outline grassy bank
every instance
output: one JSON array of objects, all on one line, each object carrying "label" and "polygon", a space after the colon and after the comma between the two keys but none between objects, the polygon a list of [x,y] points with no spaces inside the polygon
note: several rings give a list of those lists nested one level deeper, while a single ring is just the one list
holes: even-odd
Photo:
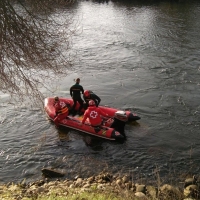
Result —
[{"label": "grassy bank", "polygon": [[57,180],[51,181],[48,179],[41,180],[26,184],[26,183],[15,184],[11,183],[0,185],[0,199],[3,200],[120,200],[124,199],[129,200],[135,200],[139,199],[148,200],[181,200],[185,199],[190,200],[199,199],[199,193],[198,180],[195,178],[189,177],[191,178],[185,180],[184,187],[180,188],[166,184],[154,186],[135,183],[132,182],[129,177],[125,175],[121,177],[112,175],[108,173],[102,172],[97,176],[93,176],[83,179],[80,176],[73,180]]}]

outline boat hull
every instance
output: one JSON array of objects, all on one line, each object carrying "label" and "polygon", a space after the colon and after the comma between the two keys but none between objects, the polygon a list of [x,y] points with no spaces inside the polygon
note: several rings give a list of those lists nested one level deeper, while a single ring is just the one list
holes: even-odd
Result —
[{"label": "boat hull", "polygon": [[[62,126],[66,127],[79,131],[95,136],[106,139],[111,140],[121,140],[125,138],[123,134],[116,130],[112,127],[111,129],[111,125],[113,124],[115,114],[118,110],[114,108],[99,106],[99,108],[110,116],[110,118],[106,119],[104,117],[104,122],[102,126],[100,127],[94,127],[90,125],[89,121],[87,121],[83,124],[81,123],[84,116],[80,116],[76,115],[76,116],[69,115],[64,119],[60,121],[59,125]],[[54,97],[49,97],[51,98],[46,98],[44,102],[44,107],[48,118],[53,121],[55,114],[55,109],[53,105],[54,101]],[[60,100],[68,104],[69,104],[71,108],[73,105],[73,101],[72,99],[64,98],[60,98]],[[136,115],[134,115],[129,111],[125,111],[128,117],[134,117],[134,120],[138,120],[140,118]],[[76,110],[77,109],[78,110],[79,105],[77,104]]]}]

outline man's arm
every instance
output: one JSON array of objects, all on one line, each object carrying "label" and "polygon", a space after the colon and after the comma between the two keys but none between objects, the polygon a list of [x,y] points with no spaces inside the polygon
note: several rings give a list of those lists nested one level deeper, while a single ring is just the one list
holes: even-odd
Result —
[{"label": "man's arm", "polygon": [[82,124],[84,124],[87,118],[87,113],[85,113],[82,120]]},{"label": "man's arm", "polygon": [[73,85],[70,89],[70,94],[72,98],[72,89]]},{"label": "man's arm", "polygon": [[82,86],[81,87],[82,94],[84,94],[84,90]]},{"label": "man's arm", "polygon": [[94,94],[95,100],[96,98],[97,106],[100,104],[101,100],[98,96]]},{"label": "man's arm", "polygon": [[105,117],[109,117],[109,115],[104,112],[99,108],[98,109],[100,114]]}]

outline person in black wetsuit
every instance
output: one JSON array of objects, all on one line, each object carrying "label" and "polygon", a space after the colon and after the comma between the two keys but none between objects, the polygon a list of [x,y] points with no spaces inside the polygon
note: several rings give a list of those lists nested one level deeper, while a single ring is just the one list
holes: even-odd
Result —
[{"label": "person in black wetsuit", "polygon": [[77,113],[76,112],[75,108],[77,103],[77,101],[78,101],[80,105],[79,109],[78,111],[80,115],[81,113],[81,111],[83,107],[83,102],[84,102],[82,98],[81,97],[81,92],[83,95],[84,91],[83,87],[79,84],[80,82],[80,78],[78,78],[77,77],[76,82],[75,84],[71,86],[70,90],[70,94],[74,102],[72,109],[73,114]]},{"label": "person in black wetsuit", "polygon": [[84,93],[83,97],[85,102],[85,109],[87,109],[89,105],[88,105],[90,100],[92,100],[96,103],[95,104],[97,108],[99,104],[100,104],[101,100],[98,96],[91,91],[89,90],[85,90]]}]

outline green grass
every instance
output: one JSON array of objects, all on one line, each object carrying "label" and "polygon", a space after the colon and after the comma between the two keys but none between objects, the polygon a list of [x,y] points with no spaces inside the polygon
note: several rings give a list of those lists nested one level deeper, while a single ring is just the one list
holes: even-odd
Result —
[{"label": "green grass", "polygon": [[[6,192],[5,190],[2,192],[0,192],[0,199],[3,200],[118,200],[125,199],[112,193],[109,193],[109,191],[105,192],[94,191],[90,192],[76,192],[74,191],[70,192],[69,191],[67,195],[66,192],[60,193],[59,191],[59,193],[52,191],[50,195],[48,194],[43,194],[37,195],[39,194],[33,194],[30,196],[23,196],[23,192],[19,190],[14,192],[7,190]],[[133,198],[129,198],[131,199],[133,200]]]}]

